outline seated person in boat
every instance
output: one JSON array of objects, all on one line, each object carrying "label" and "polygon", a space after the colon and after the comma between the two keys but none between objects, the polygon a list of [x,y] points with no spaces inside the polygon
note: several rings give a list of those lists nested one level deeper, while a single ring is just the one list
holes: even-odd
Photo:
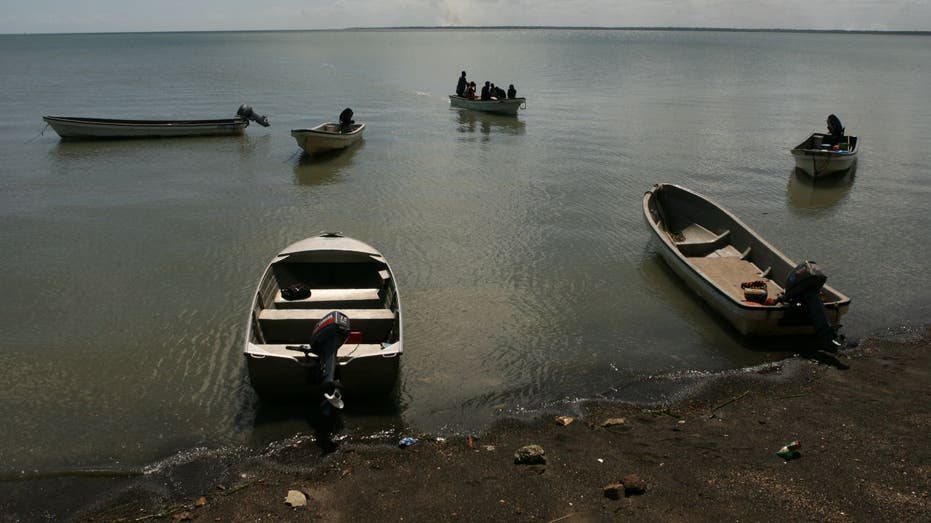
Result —
[{"label": "seated person in boat", "polygon": [[476,97],[476,86],[475,82],[470,82],[463,96],[470,99],[475,99]]},{"label": "seated person in boat", "polygon": [[507,93],[507,98],[510,99],[516,98],[516,90],[513,84],[510,84]]},{"label": "seated person in boat", "polygon": [[494,86],[494,95],[498,100],[502,100],[506,98],[507,96],[506,92],[501,88],[496,86],[495,88]]},{"label": "seated person in boat", "polygon": [[481,100],[486,101],[490,100],[491,98],[490,87],[490,82],[486,81],[481,91]]},{"label": "seated person in boat", "polygon": [[837,116],[831,113],[827,118],[826,125],[827,123],[827,128],[830,134],[822,139],[823,144],[835,146],[845,141],[845,134],[844,136],[845,129]]},{"label": "seated person in boat", "polygon": [[340,113],[339,120],[339,129],[342,134],[351,130],[351,126],[355,123],[352,118],[354,113],[353,113],[352,109],[347,107]]},{"label": "seated person in boat", "polygon": [[462,71],[457,84],[456,91],[455,91],[458,96],[463,96],[469,83],[466,79],[466,71]]}]

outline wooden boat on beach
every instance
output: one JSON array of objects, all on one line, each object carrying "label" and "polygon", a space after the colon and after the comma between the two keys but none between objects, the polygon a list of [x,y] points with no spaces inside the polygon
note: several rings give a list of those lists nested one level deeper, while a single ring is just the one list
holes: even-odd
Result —
[{"label": "wooden boat on beach", "polygon": [[[681,186],[669,184],[656,184],[643,197],[643,210],[646,221],[659,243],[659,253],[676,274],[714,310],[725,318],[743,335],[780,335],[816,333],[823,337],[833,336],[841,318],[848,310],[850,298],[823,283],[826,277],[821,276],[820,285],[809,277],[817,276],[816,266],[797,264],[767,242],[738,218],[707,198]],[[823,307],[826,322],[819,326],[809,312]]]},{"label": "wooden boat on beach", "polygon": [[521,97],[517,98],[485,100],[467,98],[456,95],[449,95],[451,107],[467,109],[484,112],[508,115],[516,115],[519,109],[526,109],[526,98]]},{"label": "wooden boat on beach", "polygon": [[365,123],[354,123],[343,129],[340,124],[335,122],[326,122],[309,129],[295,129],[291,131],[291,135],[306,153],[311,154],[346,148],[362,140],[365,127]]},{"label": "wooden boat on beach", "polygon": [[235,118],[198,120],[137,120],[75,117],[44,116],[43,120],[63,139],[115,139],[138,138],[242,135],[250,120],[268,128],[269,124],[266,117],[255,114],[250,106],[241,106]]},{"label": "wooden boat on beach", "polygon": [[827,123],[829,134],[816,132],[791,150],[796,163],[796,167],[813,178],[819,178],[849,170],[857,160],[858,150],[858,137],[845,135],[845,130],[838,118],[833,114],[828,116]]},{"label": "wooden boat on beach", "polygon": [[[254,295],[247,325],[244,353],[252,386],[262,398],[301,400],[318,391],[321,384],[315,377],[321,368],[321,355],[308,352],[320,323],[335,310],[348,317],[348,337],[336,352],[337,376],[346,395],[362,395],[390,392],[396,383],[402,347],[402,326],[400,301],[394,276],[386,260],[376,249],[360,241],[333,232],[295,242],[285,248],[269,263],[260,280]],[[310,292],[291,294],[296,287]]]}]

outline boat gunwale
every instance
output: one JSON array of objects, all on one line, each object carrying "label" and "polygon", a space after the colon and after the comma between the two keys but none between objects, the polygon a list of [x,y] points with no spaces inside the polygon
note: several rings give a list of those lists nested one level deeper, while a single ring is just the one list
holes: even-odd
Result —
[{"label": "boat gunwale", "polygon": [[850,135],[847,136],[853,139],[853,148],[845,151],[836,151],[832,150],[816,149],[805,147],[806,144],[811,142],[812,139],[818,136],[825,137],[829,136],[827,133],[815,132],[798,145],[791,149],[792,156],[801,157],[821,157],[842,160],[854,159],[857,155],[859,142],[858,137]]},{"label": "boat gunwale", "polygon": [[489,100],[485,100],[469,98],[457,95],[449,95],[450,100],[456,99],[474,103],[495,104],[526,103],[526,97],[520,97],[501,99]]},{"label": "boat gunwale", "polygon": [[330,125],[340,125],[335,122],[325,122],[315,127],[311,128],[292,129],[291,132],[292,137],[294,137],[296,133],[330,137],[351,137],[360,134],[365,128],[367,124],[363,123],[353,124],[354,129],[347,133],[327,131],[321,128]]}]

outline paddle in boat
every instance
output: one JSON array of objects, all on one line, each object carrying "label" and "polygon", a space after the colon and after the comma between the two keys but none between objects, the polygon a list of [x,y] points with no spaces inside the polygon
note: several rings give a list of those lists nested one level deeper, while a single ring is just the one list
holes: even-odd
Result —
[{"label": "paddle in boat", "polygon": [[796,167],[813,178],[818,178],[841,172],[846,172],[853,166],[857,159],[858,149],[858,137],[845,135],[845,130],[837,116],[830,114],[827,120],[828,133],[814,133],[801,143],[792,149],[791,153],[795,159]]},{"label": "paddle in boat", "polygon": [[507,98],[487,100],[475,99],[454,95],[449,95],[451,107],[467,109],[477,111],[507,115],[516,115],[519,109],[526,109],[526,98],[522,97],[514,98]]},{"label": "paddle in boat", "polygon": [[340,115],[339,122],[326,122],[309,129],[295,129],[291,131],[291,135],[296,141],[299,147],[309,154],[313,154],[342,149],[346,148],[358,142],[362,139],[365,127],[365,123],[357,123],[352,119],[353,115],[352,109],[346,107]]},{"label": "paddle in boat", "polygon": [[659,253],[676,274],[714,310],[725,318],[743,335],[776,335],[817,334],[823,349],[836,350],[840,345],[837,333],[839,322],[849,307],[849,298],[825,283],[826,277],[814,262],[795,263],[767,242],[737,217],[705,197],[686,188],[671,184],[656,184],[643,197],[643,210],[646,221],[659,243]]},{"label": "paddle in boat", "polygon": [[391,393],[397,380],[402,344],[401,308],[395,278],[386,260],[376,249],[360,241],[334,233],[325,233],[289,245],[272,259],[259,281],[249,314],[244,352],[251,384],[263,400],[300,400],[319,398],[323,407],[343,408],[342,393],[349,397]]},{"label": "paddle in boat", "polygon": [[241,135],[252,120],[265,127],[270,126],[267,117],[256,114],[250,106],[241,105],[235,118],[203,120],[131,120],[96,118],[44,116],[43,120],[63,139],[105,139],[206,136]]}]

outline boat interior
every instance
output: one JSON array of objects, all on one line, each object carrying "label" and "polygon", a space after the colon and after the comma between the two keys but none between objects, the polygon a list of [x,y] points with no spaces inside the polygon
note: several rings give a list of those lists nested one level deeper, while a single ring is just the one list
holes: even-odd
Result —
[{"label": "boat interior", "polygon": [[[387,266],[376,257],[361,253],[350,253],[333,251],[322,260],[319,254],[309,260],[306,253],[292,255],[273,263],[260,284],[252,313],[253,322],[250,341],[269,353],[296,355],[287,351],[286,345],[309,344],[315,324],[331,311],[339,310],[348,316],[352,333],[339,352],[339,358],[354,357],[376,353],[388,344],[398,341],[400,333],[396,289]],[[311,290],[306,298],[287,300],[282,295],[282,290],[294,284],[302,284]]]},{"label": "boat interior", "polygon": [[856,151],[857,144],[858,140],[856,136],[844,136],[839,140],[828,134],[822,133],[814,133],[794,149],[799,150],[807,150],[831,152],[834,145],[838,146],[838,151],[844,151],[848,153],[852,153]]},{"label": "boat interior", "polygon": [[347,130],[342,130],[339,123],[327,122],[312,129],[312,131],[336,134],[352,134],[357,132],[365,125],[361,123],[357,123],[351,124]]},{"label": "boat interior", "polygon": [[[791,261],[787,260],[766,243],[748,230],[745,225],[712,203],[692,193],[671,185],[666,185],[653,192],[648,204],[651,219],[683,258],[716,286],[739,303],[745,301],[745,291],[741,283],[764,281],[767,297],[775,298],[784,291],[783,285],[794,266]],[[822,291],[825,302],[839,301],[840,297],[833,293],[827,286]]]}]

